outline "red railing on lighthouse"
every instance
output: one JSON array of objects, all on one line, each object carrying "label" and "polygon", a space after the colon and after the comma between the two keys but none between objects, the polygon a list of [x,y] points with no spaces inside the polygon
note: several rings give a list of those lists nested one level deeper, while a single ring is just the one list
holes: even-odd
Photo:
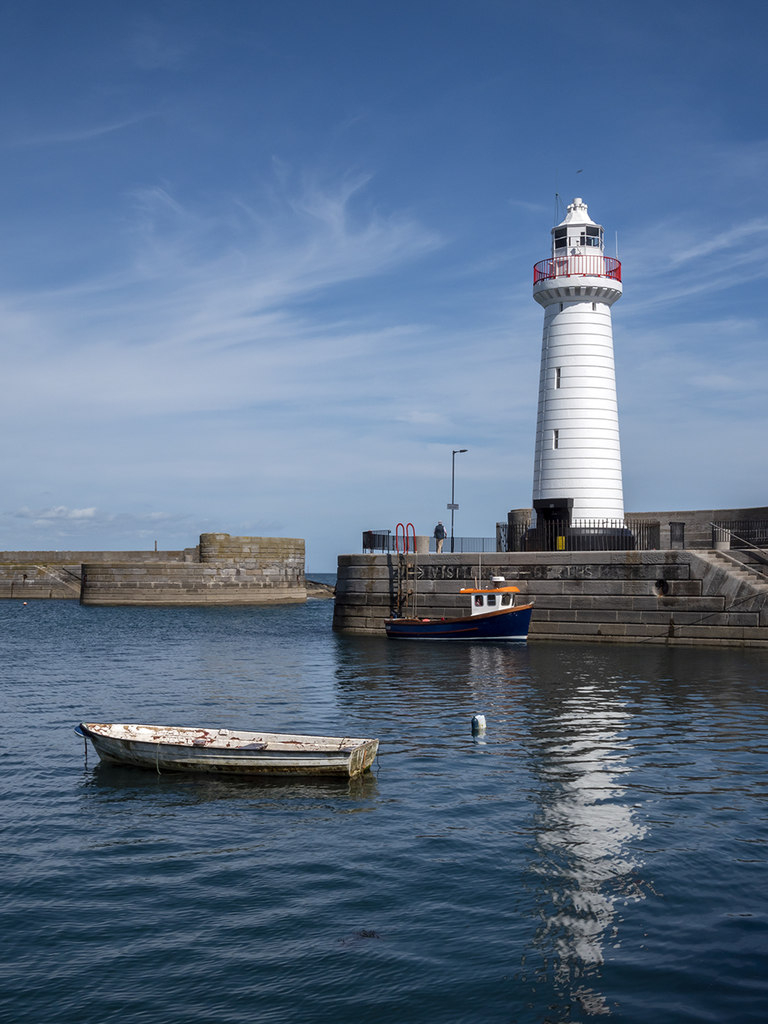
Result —
[{"label": "red railing on lighthouse", "polygon": [[621,262],[617,259],[600,255],[568,255],[550,258],[536,263],[534,267],[534,285],[539,281],[562,277],[586,276],[593,277],[604,277],[621,282]]}]

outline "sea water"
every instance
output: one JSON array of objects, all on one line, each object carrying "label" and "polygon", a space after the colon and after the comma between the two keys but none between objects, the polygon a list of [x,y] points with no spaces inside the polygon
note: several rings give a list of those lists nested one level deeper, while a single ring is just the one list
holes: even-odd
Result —
[{"label": "sea water", "polygon": [[[302,606],[266,608],[85,608],[73,602],[0,602],[2,900],[0,904],[0,1020],[46,1024],[211,1024],[217,1022],[444,1024],[552,1024],[607,1018],[626,1023],[761,1022],[768,1018],[768,708],[767,653],[743,650],[534,643],[525,646],[410,643],[333,634],[331,601],[313,600]],[[103,766],[72,729],[82,719],[380,737],[380,751],[372,774],[350,782],[196,778]],[[486,732],[473,736],[472,718],[485,715]]]}]

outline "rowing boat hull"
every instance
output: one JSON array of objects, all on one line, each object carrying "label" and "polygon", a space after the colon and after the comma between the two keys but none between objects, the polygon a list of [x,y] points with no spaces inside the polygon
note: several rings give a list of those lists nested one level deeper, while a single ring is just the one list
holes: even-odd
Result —
[{"label": "rowing boat hull", "polygon": [[165,772],[239,774],[265,776],[310,775],[353,777],[361,774],[371,767],[378,748],[378,740],[341,737],[326,737],[163,726],[120,725],[112,723],[81,723],[75,731],[89,740],[101,761]]},{"label": "rowing boat hull", "polygon": [[485,614],[449,619],[421,619],[413,618],[391,619],[385,622],[386,636],[395,639],[436,640],[458,640],[523,642],[527,640],[533,604],[515,606],[508,610],[495,611]]}]

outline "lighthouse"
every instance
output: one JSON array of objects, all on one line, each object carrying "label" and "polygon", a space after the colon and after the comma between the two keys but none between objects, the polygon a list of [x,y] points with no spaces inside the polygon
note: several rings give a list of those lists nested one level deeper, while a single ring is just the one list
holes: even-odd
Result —
[{"label": "lighthouse", "polygon": [[533,297],[544,309],[533,488],[533,506],[537,526],[551,520],[577,530],[623,527],[624,509],[612,330],[611,307],[622,295],[621,262],[604,254],[604,228],[589,217],[587,205],[579,196],[568,206],[565,218],[552,229],[551,256],[534,265]]}]

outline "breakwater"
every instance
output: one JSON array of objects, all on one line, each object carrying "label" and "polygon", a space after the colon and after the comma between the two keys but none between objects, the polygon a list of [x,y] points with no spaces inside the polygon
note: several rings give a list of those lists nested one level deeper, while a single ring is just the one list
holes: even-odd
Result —
[{"label": "breakwater", "polygon": [[707,644],[768,647],[768,578],[766,565],[752,564],[747,554],[707,550],[668,550],[637,552],[512,552],[478,555],[342,555],[338,562],[333,628],[344,632],[383,636],[385,619],[394,611],[431,617],[447,617],[468,614],[467,598],[458,591],[496,574],[519,586],[525,597],[536,601],[529,639],[680,644]]},{"label": "breakwater", "polygon": [[291,538],[234,537],[224,533],[201,534],[199,546],[177,551],[149,552],[37,551],[0,553],[0,598],[29,599],[75,599],[86,605],[143,605],[256,604],[301,602],[306,600],[304,539]]}]

